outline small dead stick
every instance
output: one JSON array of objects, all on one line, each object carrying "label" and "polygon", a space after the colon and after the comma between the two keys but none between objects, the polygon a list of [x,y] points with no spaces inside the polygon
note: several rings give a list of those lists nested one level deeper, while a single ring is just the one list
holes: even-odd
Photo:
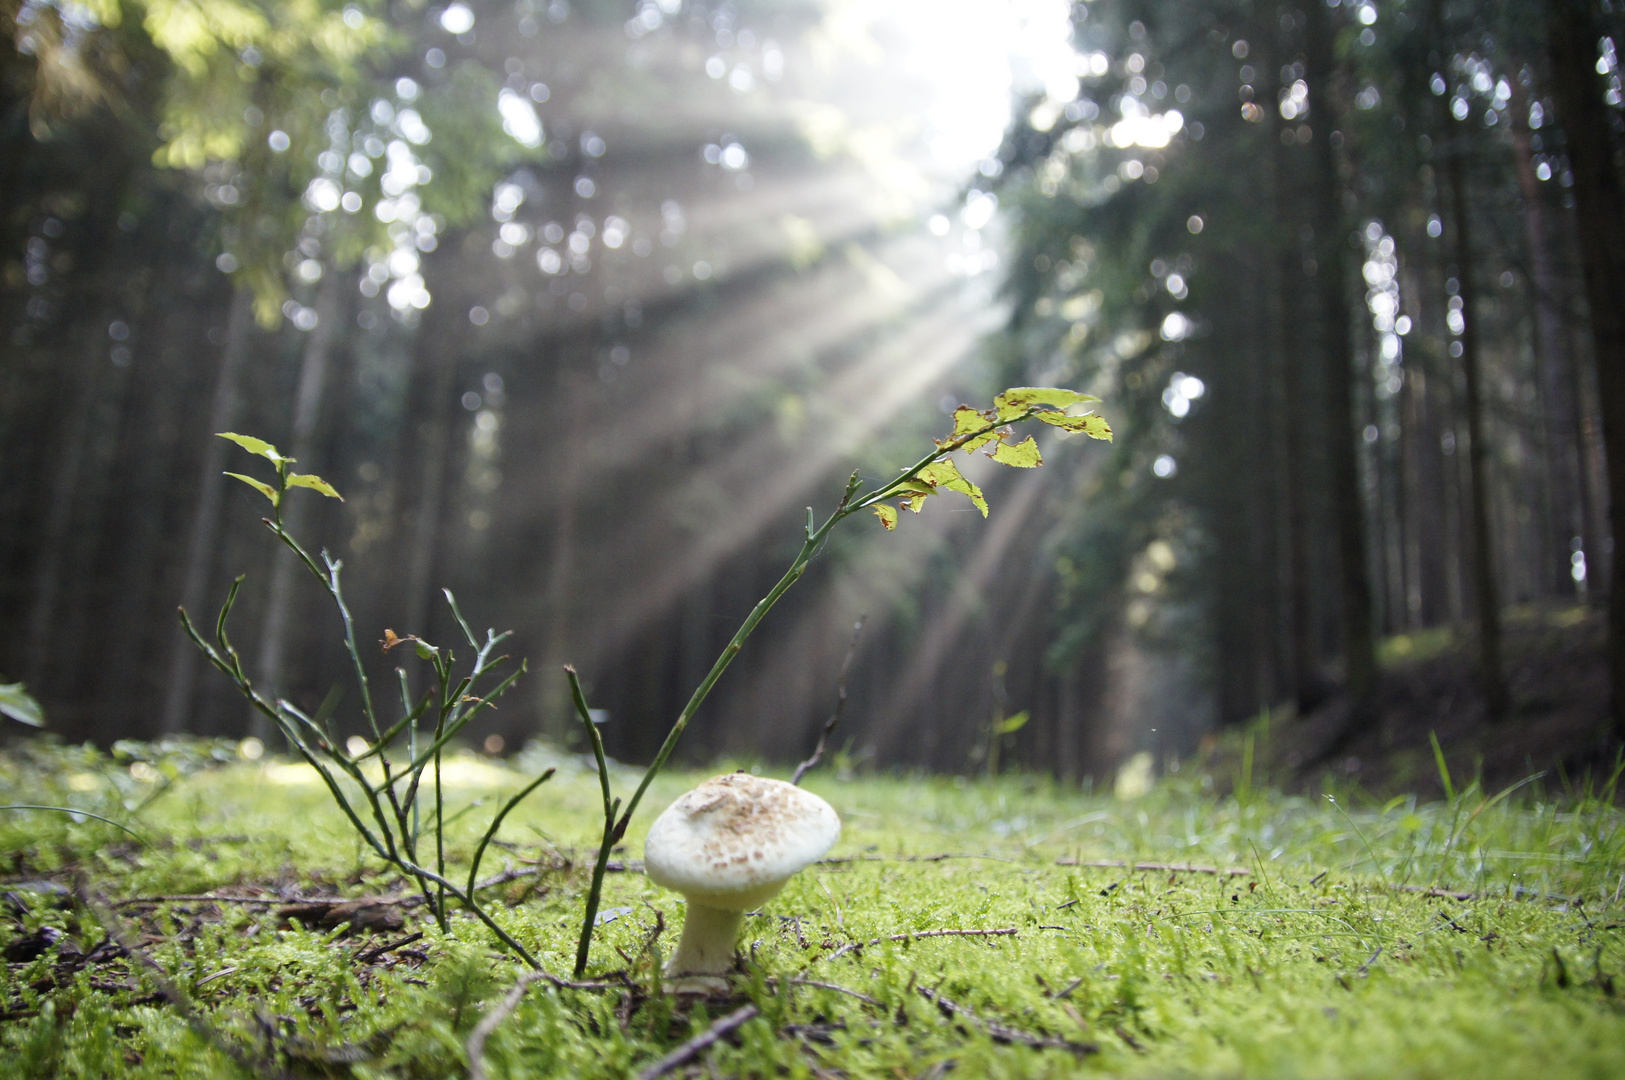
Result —
[{"label": "small dead stick", "polygon": [[480,1020],[471,1033],[466,1043],[466,1049],[470,1080],[485,1080],[484,1049],[486,1041],[500,1023],[514,1012],[528,988],[535,982],[548,977],[548,973],[541,971],[530,971],[522,976],[495,1007]]},{"label": "small dead stick", "polygon": [[945,929],[920,931],[877,938],[864,942],[853,942],[838,949],[821,959],[829,961],[851,952],[858,951],[866,947],[888,942],[907,941],[924,938],[956,936],[972,937],[1013,936],[1018,933],[1018,928],[1005,928],[979,930]]},{"label": "small dead stick", "polygon": [[388,953],[412,943],[423,938],[424,934],[420,931],[408,935],[393,942],[364,951],[358,954],[355,959],[360,963],[372,963]]},{"label": "small dead stick", "polygon": [[986,1032],[995,1042],[1024,1045],[1037,1049],[1065,1049],[1079,1056],[1083,1056],[1099,1052],[1098,1045],[1091,1043],[1080,1043],[1054,1037],[1042,1037],[982,1018],[970,1009],[947,998],[932,988],[917,987],[915,991],[933,1003],[949,1018],[961,1018]]},{"label": "small dead stick", "polygon": [[[787,980],[790,985],[816,988],[840,993],[852,997],[872,1006],[883,1007],[883,1003],[873,997],[837,984],[797,977]],[[769,985],[779,985],[780,979],[770,977],[767,981]]]},{"label": "small dead stick", "polygon": [[545,971],[529,971],[521,977],[498,1004],[476,1025],[465,1045],[469,1066],[470,1080],[484,1080],[484,1046],[489,1037],[501,1023],[511,1015],[530,986],[537,981],[545,981],[559,988],[598,991],[623,989],[623,984],[607,982],[581,982],[564,979]]},{"label": "small dead stick", "polygon": [[[352,899],[362,900],[373,905],[397,905],[409,908],[422,905],[423,899],[420,895],[349,898],[330,896],[305,897],[194,894],[172,894],[130,898],[114,903],[114,908],[165,903],[202,903],[206,902],[273,906],[309,903],[342,903]],[[543,866],[510,869],[482,880],[476,884],[476,890],[482,890],[544,873],[554,868]]]},{"label": "small dead stick", "polygon": [[1056,865],[1098,868],[1125,869],[1136,871],[1159,871],[1230,876],[1251,876],[1254,872],[1248,868],[1210,866],[1153,862],[1131,862],[1120,860],[1081,860],[1068,856],[1062,856],[1056,860]]},{"label": "small dead stick", "polygon": [[759,1014],[759,1008],[753,1004],[747,1004],[719,1018],[706,1031],[682,1044],[638,1074],[637,1080],[654,1080],[691,1062],[715,1044]]},{"label": "small dead stick", "polygon": [[855,623],[847,651],[839,670],[837,700],[834,710],[824,726],[812,755],[798,766],[794,772],[791,781],[792,785],[798,786],[806,772],[815,767],[821,762],[829,736],[839,724],[843,716],[847,698],[846,683],[867,615],[863,615]]},{"label": "small dead stick", "polygon": [[158,963],[124,934],[116,913],[109,908],[81,882],[75,890],[80,902],[91,911],[109,938],[145,967],[160,996],[178,1011],[199,1038],[213,1046],[243,1068],[256,1075],[281,1079],[289,1074],[271,1062],[245,1052],[205,1020],[172,982]]}]

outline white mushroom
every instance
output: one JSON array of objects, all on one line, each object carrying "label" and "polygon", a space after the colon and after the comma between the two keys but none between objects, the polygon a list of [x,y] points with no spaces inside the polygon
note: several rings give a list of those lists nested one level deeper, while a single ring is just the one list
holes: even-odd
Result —
[{"label": "white mushroom", "polygon": [[668,975],[698,975],[697,987],[714,985],[731,964],[742,914],[775,896],[795,873],[824,855],[840,836],[840,819],[832,807],[819,797],[787,783],[742,772],[711,778],[678,799],[653,822],[645,843],[645,869],[650,880],[686,896],[688,911],[678,949],[665,968]]}]

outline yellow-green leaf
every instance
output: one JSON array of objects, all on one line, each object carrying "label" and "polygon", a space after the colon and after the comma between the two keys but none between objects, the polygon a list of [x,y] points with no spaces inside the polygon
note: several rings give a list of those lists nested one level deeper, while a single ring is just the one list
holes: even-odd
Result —
[{"label": "yellow-green leaf", "polygon": [[283,456],[273,444],[252,436],[242,435],[230,432],[217,433],[219,437],[230,440],[249,452],[266,458],[274,463],[291,462],[295,459]]},{"label": "yellow-green leaf", "polygon": [[891,531],[896,528],[898,519],[897,509],[887,504],[878,504],[872,508],[886,530]]},{"label": "yellow-green leaf", "polygon": [[[939,447],[944,447],[969,434],[987,427],[996,422],[994,414],[990,412],[983,413],[967,405],[961,405],[953,413],[955,424],[953,433],[946,439],[934,440]],[[989,431],[954,448],[970,451],[978,448],[1000,437],[996,432]]]},{"label": "yellow-green leaf", "polygon": [[342,497],[331,485],[321,478],[312,474],[291,474],[287,480],[287,486],[292,487],[304,487],[318,492],[326,496],[344,501]]},{"label": "yellow-green leaf", "polygon": [[271,501],[273,506],[279,505],[280,495],[274,488],[258,480],[241,474],[226,472],[225,475],[238,479],[258,491]]},{"label": "yellow-green leaf", "polygon": [[960,405],[953,411],[954,425],[954,436],[961,436],[986,426],[994,421],[993,417],[967,405]]},{"label": "yellow-green leaf", "polygon": [[1024,710],[1009,717],[996,725],[994,730],[997,735],[1006,735],[1014,733],[1026,725],[1030,718],[1030,711]]},{"label": "yellow-green leaf", "polygon": [[928,465],[917,474],[919,478],[929,484],[965,494],[976,506],[985,518],[988,514],[988,506],[979,487],[963,476],[952,460],[943,460]]},{"label": "yellow-green leaf", "polygon": [[1023,442],[1013,445],[1001,442],[995,449],[992,455],[993,460],[1012,467],[1030,468],[1040,466],[1042,462],[1041,454],[1034,438],[1030,435]]},{"label": "yellow-green leaf", "polygon": [[1099,398],[1067,389],[1055,388],[1018,387],[1008,389],[995,398],[994,405],[998,420],[1010,420],[1033,406],[1042,405],[1063,409],[1075,404],[1098,401]]},{"label": "yellow-green leaf", "polygon": [[899,485],[894,492],[905,499],[903,505],[915,513],[919,513],[926,498],[934,493],[935,489],[929,485],[918,481],[909,481]]},{"label": "yellow-green leaf", "polygon": [[1074,433],[1082,433],[1096,439],[1112,441],[1112,432],[1105,418],[1093,413],[1087,413],[1082,416],[1069,416],[1063,413],[1041,412],[1034,415],[1041,421]]}]

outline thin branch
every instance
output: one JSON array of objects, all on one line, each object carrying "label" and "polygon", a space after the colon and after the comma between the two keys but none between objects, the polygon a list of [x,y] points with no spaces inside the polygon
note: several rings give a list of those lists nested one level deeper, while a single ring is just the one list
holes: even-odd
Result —
[{"label": "thin branch", "polygon": [[1056,859],[1056,865],[1116,869],[1128,869],[1134,871],[1149,871],[1204,874],[1226,876],[1252,876],[1254,872],[1250,869],[1237,867],[1225,867],[1153,862],[1131,862],[1119,860],[1081,860],[1067,855]]},{"label": "thin branch", "polygon": [[847,700],[847,677],[855,656],[860,637],[867,615],[863,615],[855,622],[849,645],[839,670],[836,704],[820,735],[812,755],[797,767],[790,782],[794,786],[798,786],[806,772],[815,767],[821,762],[829,736],[839,724],[843,717]]},{"label": "thin branch", "polygon": [[371,963],[379,959],[388,953],[394,951],[423,938],[423,932],[417,931],[393,942],[358,953],[354,960],[360,963]]},{"label": "thin branch", "polygon": [[[797,977],[786,980],[790,985],[808,987],[836,992],[852,997],[872,1006],[884,1007],[884,1003],[868,995],[837,984]],[[769,978],[766,982],[770,985],[776,985],[781,981],[777,978]]]},{"label": "thin branch", "polygon": [[547,977],[547,972],[535,970],[523,975],[508,992],[499,1004],[481,1019],[471,1033],[466,1043],[466,1049],[470,1080],[485,1080],[484,1046],[487,1040],[499,1024],[515,1010],[528,988],[535,982]]},{"label": "thin branch", "polygon": [[918,986],[917,991],[921,996],[934,1003],[947,1017],[963,1019],[983,1031],[996,1042],[1023,1045],[1036,1049],[1063,1049],[1081,1057],[1099,1052],[1099,1046],[1093,1043],[1081,1043],[1055,1037],[1041,1037],[994,1021],[983,1019],[970,1009],[949,999],[932,989]]},{"label": "thin branch", "polygon": [[844,946],[821,958],[826,961],[832,960],[848,953],[861,951],[863,948],[889,942],[911,941],[915,939],[942,937],[976,937],[1015,936],[1018,932],[1018,928],[1007,928],[976,930],[948,929],[928,930],[880,937],[864,942],[854,942]]},{"label": "thin branch", "polygon": [[637,1080],[654,1080],[687,1064],[700,1056],[713,1045],[760,1014],[755,1004],[747,1004],[718,1019],[704,1032],[687,1041],[638,1074]]}]

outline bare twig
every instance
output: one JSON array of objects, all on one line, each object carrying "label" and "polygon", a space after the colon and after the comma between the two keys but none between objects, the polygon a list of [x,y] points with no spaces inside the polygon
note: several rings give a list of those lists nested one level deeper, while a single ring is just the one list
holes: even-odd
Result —
[{"label": "bare twig", "polygon": [[[132,898],[116,902],[114,908],[165,903],[203,903],[201,902],[276,905],[296,903],[337,902],[341,898],[329,897],[281,897],[273,895],[261,896],[190,894],[160,895]],[[382,897],[374,902],[386,902]]]},{"label": "bare twig", "polygon": [[[811,987],[840,993],[854,998],[874,1006],[883,1007],[883,1003],[872,997],[846,987],[837,984],[798,977],[787,980],[790,985]],[[776,978],[767,979],[768,985],[776,985],[781,981]]]},{"label": "bare twig", "polygon": [[918,993],[935,1004],[948,1017],[962,1019],[981,1029],[996,1042],[1023,1045],[1036,1049],[1065,1049],[1080,1057],[1096,1053],[1100,1050],[1094,1043],[1080,1043],[1055,1037],[1041,1037],[994,1021],[983,1019],[970,1009],[947,998],[932,988],[916,987]]},{"label": "bare twig", "polygon": [[847,699],[847,677],[854,658],[864,624],[867,618],[866,613],[856,621],[847,650],[839,670],[836,706],[826,722],[811,756],[798,765],[790,781],[792,785],[798,786],[807,771],[817,766],[821,761],[825,751],[828,738],[838,725],[843,717]]},{"label": "bare twig", "polygon": [[1098,868],[1125,869],[1136,871],[1150,871],[1204,874],[1226,876],[1252,876],[1253,871],[1246,868],[1151,862],[1131,862],[1119,860],[1082,860],[1069,856],[1062,856],[1056,860],[1056,865]]},{"label": "bare twig", "polygon": [[697,1058],[717,1042],[760,1014],[755,1004],[747,1004],[719,1018],[706,1031],[682,1044],[638,1074],[637,1080],[654,1080],[687,1064]]},{"label": "bare twig", "polygon": [[832,960],[851,952],[861,951],[863,948],[888,942],[909,941],[916,939],[955,936],[973,937],[1015,936],[1018,932],[1018,927],[977,930],[949,929],[927,930],[876,938],[866,942],[853,942],[838,949],[821,959]]},{"label": "bare twig", "polygon": [[419,940],[425,935],[420,931],[408,935],[396,941],[361,952],[354,959],[359,963],[372,963],[388,953]]},{"label": "bare twig", "polygon": [[487,1040],[499,1024],[513,1012],[529,987],[536,981],[549,978],[548,973],[537,969],[524,974],[497,1005],[478,1022],[466,1042],[466,1048],[470,1080],[485,1080],[484,1047]]}]

